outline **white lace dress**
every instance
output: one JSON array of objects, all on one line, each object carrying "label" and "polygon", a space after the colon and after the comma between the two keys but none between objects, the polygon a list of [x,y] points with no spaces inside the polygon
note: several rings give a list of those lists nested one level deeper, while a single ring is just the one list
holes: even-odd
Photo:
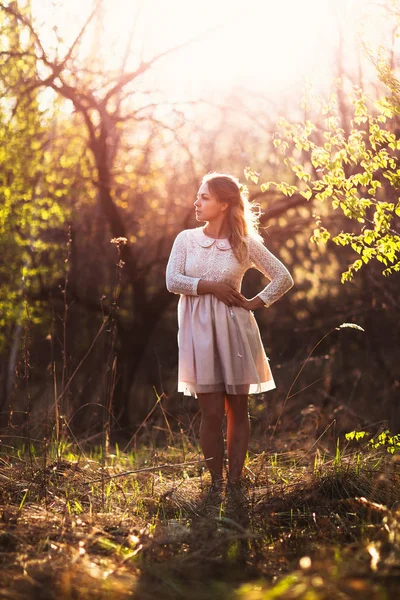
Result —
[{"label": "white lace dress", "polygon": [[261,340],[259,330],[253,312],[240,307],[228,307],[212,294],[197,295],[197,284],[201,280],[225,282],[239,292],[244,274],[250,267],[255,267],[269,279],[270,283],[258,294],[266,307],[270,306],[292,287],[294,282],[286,267],[258,240],[248,237],[248,259],[240,264],[236,258],[228,239],[215,239],[205,235],[203,227],[183,231],[176,237],[167,266],[166,279],[168,291],[180,295],[178,306],[178,341],[179,353],[178,390],[189,396],[195,396],[199,393],[223,391],[228,394],[252,394],[264,392],[276,387]]}]

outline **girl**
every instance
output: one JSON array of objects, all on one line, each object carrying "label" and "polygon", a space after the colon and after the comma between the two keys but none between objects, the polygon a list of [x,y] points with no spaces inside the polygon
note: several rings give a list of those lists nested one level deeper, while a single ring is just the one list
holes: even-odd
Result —
[{"label": "girl", "polygon": [[[166,279],[168,291],[180,295],[178,306],[178,318],[179,374],[178,391],[198,398],[201,412],[200,443],[212,480],[212,489],[221,489],[224,448],[222,426],[225,412],[227,419],[228,486],[239,484],[248,445],[250,429],[248,410],[248,394],[260,393],[276,388],[261,339],[253,311],[263,307],[269,307],[293,286],[293,279],[283,264],[263,245],[261,236],[257,233],[258,217],[236,178],[227,174],[211,173],[204,176],[194,204],[196,219],[206,226],[183,231],[176,237],[167,266]],[[243,275],[250,267],[255,267],[269,279],[270,283],[253,299],[246,299],[240,292]]]}]

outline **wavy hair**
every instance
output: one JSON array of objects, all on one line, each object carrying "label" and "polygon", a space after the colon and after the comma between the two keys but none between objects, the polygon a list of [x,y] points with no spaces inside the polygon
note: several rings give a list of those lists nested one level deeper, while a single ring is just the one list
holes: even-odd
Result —
[{"label": "wavy hair", "polygon": [[207,183],[210,193],[220,202],[226,202],[228,205],[228,222],[230,230],[230,240],[234,254],[239,262],[243,262],[248,255],[248,247],[247,236],[263,241],[258,231],[261,212],[259,203],[249,201],[247,186],[241,185],[236,177],[226,174],[212,172],[205,175],[202,179],[202,184]]}]

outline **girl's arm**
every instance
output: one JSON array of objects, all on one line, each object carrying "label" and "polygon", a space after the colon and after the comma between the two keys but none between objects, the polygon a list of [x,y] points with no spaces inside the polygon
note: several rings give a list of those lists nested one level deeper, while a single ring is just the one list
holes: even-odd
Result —
[{"label": "girl's arm", "polygon": [[194,295],[198,295],[197,287],[200,280],[200,278],[191,277],[184,275],[186,256],[186,232],[182,231],[176,238],[174,242],[168,262],[166,272],[166,286],[169,291],[176,294]]},{"label": "girl's arm", "polygon": [[249,257],[254,267],[270,280],[270,283],[258,294],[252,299],[247,302],[251,305],[246,306],[251,310],[262,306],[269,307],[288,291],[294,284],[293,278],[282,262],[267,249],[264,244],[254,239],[249,239]]}]

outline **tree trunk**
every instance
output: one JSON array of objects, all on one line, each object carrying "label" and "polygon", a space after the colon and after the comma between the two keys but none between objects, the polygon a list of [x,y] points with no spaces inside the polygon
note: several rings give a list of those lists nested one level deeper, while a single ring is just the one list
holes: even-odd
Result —
[{"label": "tree trunk", "polygon": [[134,318],[129,328],[119,328],[118,335],[119,348],[118,355],[119,373],[113,401],[113,413],[120,427],[126,431],[130,430],[136,423],[144,418],[147,407],[135,406],[133,410],[129,404],[130,394],[139,370],[150,339],[154,331],[170,304],[176,298],[163,286],[150,300],[140,294],[134,297],[135,309]]}]

